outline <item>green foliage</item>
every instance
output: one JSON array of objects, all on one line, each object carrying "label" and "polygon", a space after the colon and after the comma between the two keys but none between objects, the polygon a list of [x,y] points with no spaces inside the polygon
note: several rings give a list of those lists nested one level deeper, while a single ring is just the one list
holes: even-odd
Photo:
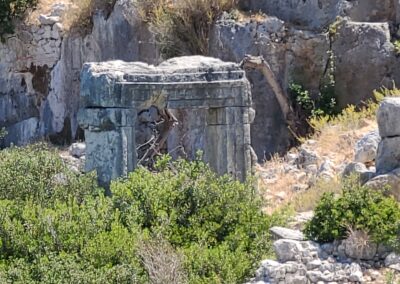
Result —
[{"label": "green foliage", "polygon": [[367,232],[374,242],[388,245],[392,245],[398,241],[400,225],[400,205],[393,197],[386,197],[382,191],[373,190],[359,184],[355,178],[351,178],[343,183],[342,193],[338,198],[332,193],[328,193],[324,195],[315,210],[315,214],[312,220],[306,224],[305,233],[310,239],[322,242],[329,242],[338,239],[346,238],[348,227]]},{"label": "green foliage", "polygon": [[271,246],[268,230],[270,226],[281,223],[286,219],[284,214],[269,216],[262,214],[260,200],[250,183],[241,184],[226,176],[218,178],[202,161],[187,162],[181,160],[172,163],[167,156],[156,163],[157,173],[141,168],[130,175],[128,179],[112,183],[113,198],[105,197],[102,190],[97,187],[94,174],[78,175],[69,171],[55,151],[49,149],[42,144],[22,148],[14,147],[0,151],[0,283],[173,283],[160,279],[180,279],[178,283],[187,283],[186,279],[191,283],[241,283],[250,274],[255,264],[270,252]]},{"label": "green foliage", "polygon": [[395,48],[395,52],[398,54],[400,54],[400,40],[397,40],[393,42]]},{"label": "green foliage", "polygon": [[373,91],[373,98],[365,102],[360,106],[350,105],[344,109],[337,115],[324,115],[310,118],[309,122],[313,129],[317,132],[321,132],[324,128],[328,127],[333,126],[342,130],[353,130],[359,128],[362,123],[364,119],[375,119],[379,104],[385,97],[400,97],[400,90],[395,87],[393,89],[383,88]]},{"label": "green foliage", "polygon": [[262,258],[263,254],[270,252],[271,244],[269,239],[268,230],[271,224],[279,221],[277,217],[268,218],[261,211],[261,203],[257,194],[249,183],[242,184],[226,176],[218,177],[200,159],[191,163],[181,160],[172,163],[171,169],[165,168],[165,162],[161,162],[158,166],[163,165],[163,169],[156,175],[143,168],[139,169],[130,175],[128,180],[112,184],[113,198],[116,206],[121,212],[121,218],[125,224],[140,224],[143,230],[147,231],[152,235],[161,236],[186,255],[186,265],[191,283],[239,283],[248,275],[254,264]]},{"label": "green foliage", "polygon": [[11,34],[14,32],[14,28],[13,21],[17,18],[21,17],[25,12],[28,8],[32,8],[37,4],[37,0],[0,0],[0,38],[3,42],[5,34]]},{"label": "green foliage", "polygon": [[336,101],[331,90],[331,85],[326,85],[324,91],[316,98],[312,98],[308,90],[305,90],[300,84],[291,83],[289,86],[289,90],[292,97],[296,104],[305,115],[307,118],[335,114]]},{"label": "green foliage", "polygon": [[[14,147],[6,149],[0,152],[0,198],[18,201],[32,200],[36,203],[44,205],[50,204],[57,200],[62,201],[71,196],[73,196],[79,200],[83,199],[85,195],[92,195],[99,192],[94,174],[82,176],[78,176],[67,168],[58,155],[54,150],[49,150],[45,144],[38,144],[24,148]],[[66,190],[70,195],[65,194]]]}]

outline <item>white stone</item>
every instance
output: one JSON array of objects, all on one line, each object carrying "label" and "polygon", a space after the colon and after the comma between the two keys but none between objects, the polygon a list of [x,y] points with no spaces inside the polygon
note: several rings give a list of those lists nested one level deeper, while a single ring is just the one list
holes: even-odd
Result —
[{"label": "white stone", "polygon": [[60,17],[56,16],[50,16],[44,15],[40,15],[39,18],[39,22],[43,25],[52,25],[58,22],[60,22]]},{"label": "white stone", "polygon": [[389,267],[389,266],[397,264],[400,264],[400,255],[397,254],[393,252],[389,254],[385,259],[385,266]]},{"label": "white stone", "polygon": [[365,163],[370,162],[375,160],[377,153],[378,146],[381,140],[381,139],[377,130],[368,133],[357,142],[355,148],[355,162]]},{"label": "white stone", "polygon": [[377,174],[385,174],[394,170],[400,167],[400,136],[396,137],[391,137],[383,138],[379,145],[377,155],[376,162],[376,166]]},{"label": "white stone", "polygon": [[305,239],[304,235],[301,231],[297,230],[287,229],[289,228],[279,227],[275,226],[270,229],[270,231],[275,238],[278,239],[289,239],[294,240],[301,241]]},{"label": "white stone", "polygon": [[363,274],[360,265],[356,263],[352,263],[350,266],[349,270],[350,270],[349,280],[355,282],[362,282],[363,280]]},{"label": "white stone", "polygon": [[383,102],[381,103],[377,113],[377,118],[379,129],[380,136],[384,138],[391,137],[400,136],[400,123],[399,125],[400,117],[400,98],[392,97],[390,98],[385,98]]},{"label": "white stone", "polygon": [[70,154],[75,157],[80,158],[85,155],[86,149],[86,144],[84,143],[75,143],[71,145],[69,149]]},{"label": "white stone", "polygon": [[290,261],[294,261],[299,260],[300,257],[301,259],[301,253],[304,249],[303,250],[301,243],[298,241],[285,239],[282,239],[275,241],[273,245],[278,261],[285,262]]}]

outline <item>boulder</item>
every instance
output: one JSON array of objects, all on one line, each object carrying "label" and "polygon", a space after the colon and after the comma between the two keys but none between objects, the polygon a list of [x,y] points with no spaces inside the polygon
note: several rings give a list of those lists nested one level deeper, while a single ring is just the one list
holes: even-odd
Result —
[{"label": "boulder", "polygon": [[385,263],[384,261],[385,266],[391,268],[395,270],[400,271],[400,255],[399,255],[395,253],[390,253],[385,259]]},{"label": "boulder", "polygon": [[86,144],[84,143],[74,143],[70,146],[69,151],[70,153],[73,157],[80,158],[85,155],[86,148]]},{"label": "boulder", "polygon": [[350,273],[349,280],[355,282],[363,282],[363,273],[361,268],[359,264],[355,263],[352,263],[350,266]]},{"label": "boulder", "polygon": [[[303,147],[300,150],[297,160],[298,165],[299,165],[305,168],[306,167],[312,165],[317,165],[318,163],[319,158],[317,154],[313,151]],[[317,167],[316,172],[318,169]]]},{"label": "boulder", "polygon": [[282,227],[279,227],[275,226],[270,229],[270,231],[274,239],[287,239],[300,241],[305,240],[305,238],[302,232],[298,230],[294,230]]},{"label": "boulder", "polygon": [[359,231],[355,231],[348,239],[344,240],[342,244],[343,244],[345,251],[346,256],[353,259],[360,260],[373,260],[377,252],[378,246],[377,244],[368,241],[368,239],[365,239],[366,235]]},{"label": "boulder", "polygon": [[60,17],[56,16],[50,16],[44,15],[40,15],[39,18],[39,22],[43,25],[52,25],[58,22],[60,22]]},{"label": "boulder", "polygon": [[359,175],[359,179],[362,184],[366,183],[369,180],[375,176],[375,172],[368,170],[364,164],[362,163],[357,162],[353,162],[348,164],[345,168],[343,172],[343,177],[348,177],[353,174]]},{"label": "boulder", "polygon": [[379,132],[380,136],[384,138],[389,137],[393,137],[400,136],[400,98],[393,97],[391,98],[385,98],[383,102],[381,102],[380,106],[377,113],[377,119],[379,128]]},{"label": "boulder", "polygon": [[373,189],[379,190],[383,189],[387,187],[390,189],[389,193],[395,197],[399,202],[400,200],[400,168],[386,174],[376,176],[365,184],[367,186]]},{"label": "boulder", "polygon": [[278,261],[283,262],[291,261],[295,261],[300,259],[302,254],[303,248],[300,241],[291,240],[285,239],[281,239],[276,241],[275,241],[273,245]]},{"label": "boulder", "polygon": [[379,132],[376,130],[368,133],[357,142],[355,148],[355,157],[354,161],[357,162],[362,163],[366,163],[374,161],[376,157],[379,144],[381,140],[381,137],[379,136]]},{"label": "boulder", "polygon": [[356,105],[372,97],[373,91],[383,86],[391,87],[393,78],[391,74],[394,67],[394,48],[391,42],[390,30],[388,23],[373,23],[344,21],[337,26],[332,45],[332,50],[335,57],[335,68],[334,72],[335,82],[335,94],[337,97],[338,106],[342,108],[350,104]]},{"label": "boulder", "polygon": [[400,167],[400,136],[396,137],[389,137],[383,138],[379,145],[377,154],[376,163],[376,168],[377,174],[385,174],[390,172]]}]

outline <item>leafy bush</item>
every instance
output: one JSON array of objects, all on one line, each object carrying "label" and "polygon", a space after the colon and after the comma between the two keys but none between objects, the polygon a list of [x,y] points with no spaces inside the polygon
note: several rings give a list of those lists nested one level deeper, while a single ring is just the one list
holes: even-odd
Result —
[{"label": "leafy bush", "polygon": [[22,148],[13,147],[0,152],[0,283],[167,283],[175,281],[179,283],[240,283],[248,276],[255,263],[270,252],[271,245],[268,233],[269,226],[283,222],[284,216],[267,216],[262,213],[260,200],[250,183],[242,184],[227,177],[218,177],[201,161],[188,162],[184,161],[170,162],[166,157],[157,163],[157,173],[140,168],[127,179],[112,183],[113,198],[105,197],[102,189],[97,187],[94,174],[77,175],[69,171],[54,151],[41,144]]},{"label": "leafy bush", "polygon": [[82,200],[85,195],[92,195],[100,192],[94,175],[90,174],[83,176],[78,176],[69,170],[54,150],[49,150],[45,144],[37,144],[23,148],[15,147],[6,149],[0,152],[0,199],[4,199],[20,201],[32,200],[36,203],[46,205],[55,201],[63,201],[71,196]]},{"label": "leafy bush", "polygon": [[337,197],[332,193],[328,193],[324,195],[315,210],[315,214],[312,220],[306,224],[305,233],[311,239],[322,242],[330,242],[336,239],[342,239],[346,237],[348,228],[367,232],[374,242],[390,245],[396,242],[399,236],[400,222],[400,205],[394,198],[385,196],[383,192],[370,189],[359,184],[354,178],[351,178],[344,182],[341,196]]},{"label": "leafy bush", "polygon": [[0,38],[3,42],[5,34],[11,34],[14,32],[14,28],[13,21],[17,18],[23,15],[28,8],[32,8],[37,4],[37,0],[0,0]]},{"label": "leafy bush", "polygon": [[326,85],[323,92],[316,98],[312,98],[308,90],[305,90],[302,86],[298,84],[292,83],[289,87],[290,93],[295,103],[295,108],[303,112],[306,118],[323,116],[324,115],[330,115],[335,114],[336,101],[333,94],[330,90],[331,90],[331,85]]},{"label": "leafy bush", "polygon": [[121,211],[121,218],[125,224],[138,224],[151,235],[161,236],[186,255],[186,265],[191,283],[240,283],[249,273],[254,264],[270,251],[271,245],[268,233],[268,229],[272,223],[279,221],[276,217],[268,218],[261,211],[261,203],[257,194],[249,183],[243,184],[232,180],[228,176],[218,177],[200,159],[190,163],[180,160],[173,163],[171,169],[164,167],[166,160],[158,162],[159,173],[155,174],[143,168],[139,169],[130,175],[128,180],[112,184],[111,188],[114,195],[113,199],[117,208]]},{"label": "leafy bush", "polygon": [[176,1],[164,0],[151,1],[145,0],[135,0],[138,9],[143,20],[149,23],[151,30],[160,46],[161,53],[167,58],[184,55],[208,55],[208,41],[212,25],[224,11],[228,11],[235,7],[238,1],[236,0],[180,0]]}]

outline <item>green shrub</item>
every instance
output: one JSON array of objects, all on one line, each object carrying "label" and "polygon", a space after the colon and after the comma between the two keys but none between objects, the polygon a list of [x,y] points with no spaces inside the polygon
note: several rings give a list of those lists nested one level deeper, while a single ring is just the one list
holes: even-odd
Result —
[{"label": "green shrub", "polygon": [[226,176],[218,178],[202,161],[187,162],[182,160],[171,163],[167,157],[157,163],[157,174],[141,168],[130,175],[128,179],[112,183],[113,198],[105,197],[97,186],[93,175],[78,175],[71,173],[59,158],[56,152],[41,144],[22,148],[13,147],[0,152],[0,283],[172,283],[173,281],[159,281],[163,279],[178,279],[177,283],[239,283],[244,281],[256,263],[272,251],[268,232],[269,226],[282,223],[285,218],[284,213],[266,217],[261,211],[261,200],[250,183],[242,184]]},{"label": "green shrub", "polygon": [[289,86],[289,91],[293,100],[295,103],[295,109],[297,109],[304,114],[307,118],[316,117],[335,114],[336,101],[333,94],[331,85],[327,83],[323,87],[320,94],[316,99],[312,97],[308,90],[305,90],[300,84],[291,83]]},{"label": "green shrub", "polygon": [[1,41],[4,41],[4,36],[7,34],[11,34],[14,32],[14,28],[13,21],[17,18],[21,17],[25,12],[28,8],[32,8],[37,4],[37,0],[0,0],[0,37]]},{"label": "green shrub", "polygon": [[[171,169],[165,168],[155,174],[143,168],[139,169],[130,175],[128,180],[115,183],[111,186],[115,205],[121,212],[122,220],[127,224],[140,224],[142,229],[154,235],[161,236],[172,244],[177,250],[182,249],[187,258],[186,266],[189,272],[190,283],[238,283],[249,275],[250,270],[257,261],[270,252],[271,246],[268,230],[272,223],[277,222],[277,218],[269,218],[261,212],[261,201],[254,189],[249,183],[243,184],[233,180],[227,176],[217,177],[200,159],[190,163],[180,160],[173,163]],[[164,164],[165,160],[157,165]]]},{"label": "green shrub", "polygon": [[68,169],[56,152],[55,150],[51,150],[44,144],[37,144],[21,148],[19,147],[12,147],[0,151],[0,199],[6,199],[20,201],[25,201],[31,199],[36,203],[44,205],[51,203],[57,200],[62,201],[72,197],[82,200],[87,195],[99,194],[101,191],[97,185],[95,175],[91,174],[79,176]]},{"label": "green shrub", "polygon": [[310,239],[322,242],[330,242],[336,239],[342,239],[346,237],[348,232],[348,228],[367,232],[374,242],[389,245],[393,244],[398,240],[400,225],[400,204],[392,197],[386,197],[383,192],[370,189],[361,185],[352,178],[344,182],[341,195],[337,197],[332,193],[325,194],[317,206],[313,219],[306,224],[305,233]]}]

